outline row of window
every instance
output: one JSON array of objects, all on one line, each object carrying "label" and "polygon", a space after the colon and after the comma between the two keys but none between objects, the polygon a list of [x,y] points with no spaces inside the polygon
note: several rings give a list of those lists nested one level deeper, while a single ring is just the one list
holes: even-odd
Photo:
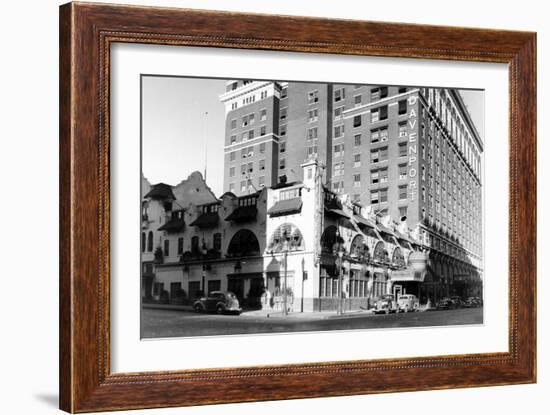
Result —
[{"label": "row of window", "polygon": [[[252,129],[244,131],[241,134],[241,141],[244,142],[252,140],[255,138],[255,129]],[[261,137],[265,136],[267,133],[267,128],[265,125],[261,125],[263,126],[260,126],[259,135]],[[236,144],[237,142],[237,136],[238,135],[234,134],[230,136],[230,144]]]},{"label": "row of window", "polygon": [[[240,192],[243,193],[249,191],[254,191],[255,190],[253,180],[250,178],[248,178],[245,180],[240,181],[239,186]],[[265,176],[261,175],[263,176],[258,176],[257,181],[257,186],[261,188],[265,186]],[[229,191],[231,192],[235,192],[236,188],[236,184],[234,183],[230,183],[229,186]]]}]

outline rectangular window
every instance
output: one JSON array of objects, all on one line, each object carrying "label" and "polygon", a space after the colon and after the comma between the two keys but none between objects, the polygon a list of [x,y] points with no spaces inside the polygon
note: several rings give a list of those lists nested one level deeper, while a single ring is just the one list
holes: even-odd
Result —
[{"label": "rectangular window", "polygon": [[405,93],[407,91],[407,87],[399,87],[398,89],[398,93]]},{"label": "rectangular window", "polygon": [[260,134],[261,136],[265,136],[266,134],[266,126],[261,126],[260,129]]},{"label": "rectangular window", "polygon": [[360,126],[361,126],[362,116],[360,115],[356,115],[358,116],[354,116],[353,121],[353,127],[356,128]]},{"label": "rectangular window", "polygon": [[344,107],[338,107],[334,109],[334,119],[337,120],[341,119],[343,115],[343,113]]},{"label": "rectangular window", "polygon": [[236,153],[237,152],[233,151],[231,152],[230,153],[230,161],[235,161],[236,157]]},{"label": "rectangular window", "polygon": [[407,165],[405,164],[400,164],[398,167],[399,178],[400,180],[407,179]]},{"label": "rectangular window", "polygon": [[247,167],[248,173],[252,173],[253,171],[253,163],[248,163]]},{"label": "rectangular window", "polygon": [[264,152],[265,154],[266,144],[264,143],[260,143],[259,150],[259,152],[263,154]]},{"label": "rectangular window", "polygon": [[183,253],[184,245],[184,241],[183,237],[179,237],[181,238],[178,238],[178,255],[184,254]]},{"label": "rectangular window", "polygon": [[406,137],[407,135],[407,127],[406,122],[400,122],[398,125],[398,136],[401,137]]},{"label": "rectangular window", "polygon": [[344,99],[345,97],[345,89],[343,88],[339,89],[334,91],[334,102],[338,102]]},{"label": "rectangular window", "polygon": [[230,167],[229,174],[230,177],[234,177],[235,175],[235,167]]},{"label": "rectangular window", "polygon": [[380,112],[380,120],[384,120],[387,119],[388,115],[388,106],[386,105],[379,108]]},{"label": "rectangular window", "polygon": [[281,91],[281,99],[283,99],[287,97],[287,92],[288,92],[286,87],[284,88],[282,88]]},{"label": "rectangular window", "polygon": [[337,138],[342,137],[344,134],[344,125],[334,126],[334,137]]},{"label": "rectangular window", "polygon": [[313,104],[318,102],[319,100],[319,95],[318,90],[313,90],[315,91],[310,91],[308,94],[308,104]]},{"label": "rectangular window", "polygon": [[388,106],[386,105],[381,107],[371,110],[371,122],[376,122],[387,119],[388,113]]},{"label": "rectangular window", "polygon": [[356,187],[360,187],[361,185],[361,183],[360,174],[354,174],[353,179],[353,186]]},{"label": "rectangular window", "polygon": [[316,127],[312,127],[314,128],[309,128],[307,131],[307,138],[308,140],[317,139],[318,137],[318,128]]},{"label": "rectangular window", "polygon": [[380,141],[383,142],[387,141],[388,139],[388,128],[386,125],[385,127],[381,127],[379,130],[380,134]]},{"label": "rectangular window", "polygon": [[283,120],[287,118],[287,108],[285,107],[280,110],[280,119]]},{"label": "rectangular window", "polygon": [[[399,209],[399,215],[400,217],[407,216],[407,206],[400,206]],[[425,211],[426,210],[422,211],[425,212]]]},{"label": "rectangular window", "polygon": [[354,154],[354,168],[357,168],[361,166],[361,154]]},{"label": "rectangular window", "polygon": [[380,179],[380,174],[379,170],[373,170],[375,171],[371,171],[371,184],[378,184]]},{"label": "rectangular window", "polygon": [[263,159],[261,160],[259,160],[259,170],[261,171],[265,170],[265,160]]},{"label": "rectangular window", "polygon": [[355,135],[354,136],[354,144],[357,148],[357,146],[361,146],[361,134],[357,134]]},{"label": "rectangular window", "polygon": [[400,157],[407,156],[407,142],[402,142],[398,144],[398,156]]},{"label": "rectangular window", "polygon": [[240,168],[241,175],[246,175],[247,164],[246,166],[246,164],[242,164]]},{"label": "rectangular window", "polygon": [[241,192],[245,192],[247,189],[247,181],[245,180],[240,182],[240,186]]},{"label": "rectangular window", "polygon": [[387,188],[385,189],[380,189],[379,192],[380,202],[387,202],[388,199],[387,198],[388,189]]},{"label": "rectangular window", "polygon": [[285,169],[286,165],[285,163],[285,159],[283,157],[281,160],[280,158],[279,165],[279,169]]},{"label": "rectangular window", "polygon": [[344,163],[342,162],[338,163],[335,163],[334,168],[334,176],[340,176],[344,174]]},{"label": "rectangular window", "polygon": [[386,183],[388,180],[388,169],[386,168],[382,168],[384,169],[380,169],[380,183]]},{"label": "rectangular window", "polygon": [[344,155],[344,144],[334,145],[334,156],[337,157],[343,157]]},{"label": "rectangular window", "polygon": [[406,200],[407,198],[407,185],[400,185],[398,189],[399,189],[398,196],[399,194],[399,200]]},{"label": "rectangular window", "polygon": [[249,130],[248,133],[248,140],[252,140],[254,137],[254,130],[252,129],[253,130]]},{"label": "rectangular window", "polygon": [[379,191],[377,190],[373,191],[371,191],[371,204],[375,204],[379,203]]},{"label": "rectangular window", "polygon": [[398,103],[398,114],[401,115],[406,114],[407,112],[407,100],[400,100]]},{"label": "rectangular window", "polygon": [[357,95],[355,96],[354,97],[354,106],[356,107],[361,105],[362,103],[362,95]]},{"label": "rectangular window", "polygon": [[230,140],[230,144],[235,144],[237,140],[237,136],[235,135],[231,135]]},{"label": "rectangular window", "polygon": [[237,121],[236,119],[232,119],[231,122],[231,129],[235,129],[237,125]]},{"label": "rectangular window", "polygon": [[230,183],[229,186],[229,191],[233,193],[234,193],[235,189],[235,185],[234,183]]},{"label": "rectangular window", "polygon": [[315,109],[309,110],[308,111],[308,122],[318,121],[318,110],[316,107]]},{"label": "rectangular window", "polygon": [[163,252],[165,257],[168,257],[170,254],[169,244],[169,240],[167,239],[165,239],[164,242],[164,252]]},{"label": "rectangular window", "polygon": [[287,132],[287,128],[286,124],[279,126],[279,135],[282,137],[286,136]]},{"label": "rectangular window", "polygon": [[375,163],[387,160],[388,158],[388,150],[387,146],[382,148],[376,149],[375,150],[371,150],[371,163]]},{"label": "rectangular window", "polygon": [[284,153],[286,150],[286,142],[281,142],[279,147],[280,153]]},{"label": "rectangular window", "polygon": [[258,182],[259,186],[260,187],[264,187],[265,185],[265,176],[259,176]]},{"label": "rectangular window", "polygon": [[261,109],[260,114],[260,119],[261,121],[265,121],[267,117],[267,110],[265,109]]}]

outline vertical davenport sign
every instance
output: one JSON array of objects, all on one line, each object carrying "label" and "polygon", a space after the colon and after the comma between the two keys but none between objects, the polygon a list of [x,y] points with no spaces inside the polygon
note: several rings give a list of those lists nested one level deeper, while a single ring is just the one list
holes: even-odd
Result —
[{"label": "vertical davenport sign", "polygon": [[408,174],[410,178],[409,183],[409,194],[411,202],[415,200],[417,193],[417,181],[416,177],[418,172],[416,167],[417,157],[417,133],[415,129],[417,122],[417,114],[414,106],[415,106],[418,100],[416,96],[412,95],[408,99],[408,105],[412,107],[408,117],[408,125],[409,129],[408,138],[409,145],[408,150],[408,163],[409,169]]}]

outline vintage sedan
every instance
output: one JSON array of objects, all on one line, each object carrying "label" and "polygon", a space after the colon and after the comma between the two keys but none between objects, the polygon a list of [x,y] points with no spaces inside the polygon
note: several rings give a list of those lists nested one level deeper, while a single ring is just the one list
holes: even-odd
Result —
[{"label": "vintage sedan", "polygon": [[399,296],[397,303],[399,313],[400,312],[406,312],[404,313],[418,311],[419,306],[419,302],[418,298],[414,295],[410,294],[405,294]]},{"label": "vintage sedan", "polygon": [[397,302],[395,301],[395,297],[391,294],[387,294],[381,296],[376,302],[374,306],[374,313],[376,314],[383,313],[388,314],[397,312]]},{"label": "vintage sedan", "polygon": [[205,312],[214,312],[218,314],[240,314],[242,311],[238,300],[234,293],[230,292],[214,291],[207,296],[201,298],[194,302],[193,306],[193,310],[198,313]]},{"label": "vintage sedan", "polygon": [[439,300],[436,304],[436,309],[439,310],[448,310],[457,308],[456,304],[452,299],[448,297],[444,297]]}]

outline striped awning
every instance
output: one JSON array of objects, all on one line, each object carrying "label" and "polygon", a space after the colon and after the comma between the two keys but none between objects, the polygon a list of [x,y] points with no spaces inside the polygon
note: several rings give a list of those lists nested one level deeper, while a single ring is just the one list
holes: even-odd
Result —
[{"label": "striped awning", "polygon": [[267,213],[272,217],[283,216],[291,214],[300,213],[302,206],[302,202],[301,198],[297,197],[298,198],[294,198],[283,200],[277,202],[269,209]]}]

